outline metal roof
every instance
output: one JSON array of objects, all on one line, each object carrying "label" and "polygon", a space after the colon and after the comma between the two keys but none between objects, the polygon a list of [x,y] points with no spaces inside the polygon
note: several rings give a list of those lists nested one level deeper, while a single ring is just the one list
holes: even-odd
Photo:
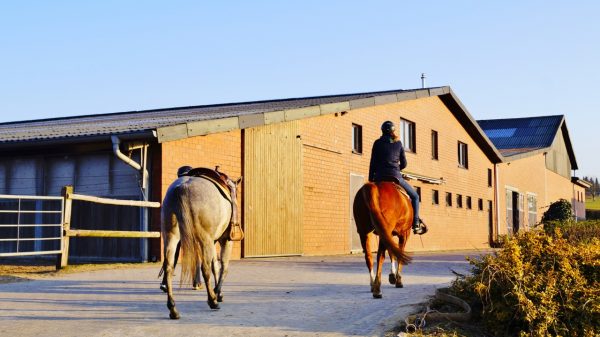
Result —
[{"label": "metal roof", "polygon": [[105,114],[16,122],[0,123],[0,143],[23,142],[75,138],[105,135],[133,133],[154,130],[164,127],[200,121],[219,119],[230,117],[256,114],[274,111],[299,108],[324,104],[409,92],[417,90],[393,90],[385,91],[327,96],[261,101],[212,105],[196,106]]},{"label": "metal roof", "polygon": [[550,147],[554,140],[558,131],[564,120],[564,116],[561,115],[551,116],[488,120],[478,120],[479,125],[503,156],[512,156]]},{"label": "metal roof", "polygon": [[396,90],[262,101],[172,108],[70,117],[6,123],[0,123],[0,149],[33,148],[46,145],[87,142],[110,141],[110,136],[116,135],[123,139],[156,139],[159,143],[184,138],[212,133],[258,126],[303,118],[340,112],[372,106],[436,96],[441,100],[458,120],[492,162],[502,162],[502,156],[487,137],[449,86],[404,90]]}]

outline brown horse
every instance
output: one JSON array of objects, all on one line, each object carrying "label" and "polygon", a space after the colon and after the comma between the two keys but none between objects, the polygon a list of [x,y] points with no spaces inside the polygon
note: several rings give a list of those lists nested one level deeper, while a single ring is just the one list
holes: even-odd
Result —
[{"label": "brown horse", "polygon": [[[371,291],[374,298],[381,298],[381,275],[386,249],[392,258],[392,272],[389,276],[389,282],[399,288],[403,287],[400,274],[403,264],[408,264],[412,259],[403,251],[410,233],[413,220],[413,212],[409,197],[400,191],[399,187],[392,182],[383,182],[376,183],[366,183],[356,194],[353,205],[354,217],[364,253],[367,266],[369,270],[371,283]],[[371,241],[372,234],[378,235],[380,239],[377,254],[377,269],[375,274],[373,268]],[[395,242],[393,235],[398,237],[399,243]]]}]

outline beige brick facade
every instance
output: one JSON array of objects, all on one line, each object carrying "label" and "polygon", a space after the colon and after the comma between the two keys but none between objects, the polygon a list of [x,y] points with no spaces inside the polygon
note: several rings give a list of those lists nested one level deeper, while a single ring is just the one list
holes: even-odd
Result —
[{"label": "beige brick facade", "polygon": [[[367,179],[372,144],[381,134],[379,126],[388,119],[399,125],[401,117],[416,124],[416,153],[407,153],[408,166],[405,171],[435,178],[443,178],[444,184],[438,185],[412,180],[411,185],[421,188],[421,217],[429,224],[430,232],[426,235],[409,239],[407,249],[414,251],[481,248],[488,247],[489,224],[488,203],[494,198],[493,188],[488,186],[488,170],[494,166],[438,97],[426,98],[353,110],[347,113],[306,119],[302,121],[302,137],[304,149],[305,212],[304,216],[305,254],[345,253],[350,251],[351,218],[350,199],[350,173],[362,175]],[[363,132],[363,154],[352,153],[352,124],[361,125]],[[459,168],[457,151],[458,141],[468,144],[469,158],[469,169]],[[437,131],[439,138],[439,160],[431,160],[431,130]],[[445,192],[452,193],[453,204],[450,208],[445,205]],[[439,205],[432,205],[433,189],[439,192]],[[463,208],[457,208],[456,199],[459,194],[463,197]],[[467,209],[466,198],[471,197],[471,209]],[[478,209],[478,200],[482,198],[483,210]]]},{"label": "beige brick facade", "polygon": [[[406,153],[408,165],[404,172],[427,177],[444,182],[440,184],[417,180],[408,180],[412,185],[420,189],[421,201],[421,217],[429,227],[429,234],[411,237],[406,248],[410,251],[431,251],[487,248],[496,237],[507,233],[506,190],[523,194],[524,226],[529,225],[528,196],[535,196],[536,208],[534,220],[539,221],[546,205],[559,198],[572,199],[582,188],[574,188],[569,179],[546,169],[545,156],[541,154],[495,165],[439,96],[422,98],[352,109],[351,110],[301,119],[299,135],[302,145],[303,210],[302,217],[302,255],[346,254],[352,250],[354,226],[352,221],[350,176],[357,175],[367,180],[372,143],[380,136],[380,125],[388,119],[399,126],[401,118],[415,123],[416,151]],[[235,130],[162,143],[160,188],[162,197],[168,186],[176,177],[177,168],[184,165],[212,167],[219,165],[223,171],[236,178],[243,173],[244,130]],[[352,139],[353,124],[362,127],[362,153],[354,153]],[[458,142],[466,144],[468,148],[468,168],[460,167],[458,160]],[[431,130],[438,134],[438,159],[432,159]],[[242,245],[235,243],[233,258],[242,257]],[[438,204],[433,203],[433,192],[438,192]],[[446,205],[447,193],[452,201],[452,205]],[[238,196],[241,207],[243,194],[241,190]],[[458,198],[463,201],[460,207]]]}]

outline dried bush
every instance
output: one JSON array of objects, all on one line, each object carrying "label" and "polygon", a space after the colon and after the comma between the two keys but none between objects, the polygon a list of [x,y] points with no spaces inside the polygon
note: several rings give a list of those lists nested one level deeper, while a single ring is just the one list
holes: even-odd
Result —
[{"label": "dried bush", "polygon": [[543,231],[532,231],[519,234],[507,240],[502,249],[493,254],[470,260],[473,270],[471,275],[459,277],[452,285],[453,292],[472,304],[474,310],[478,310],[486,327],[497,336],[597,336],[600,332],[600,240],[594,237],[587,242],[572,242],[559,229],[550,236]]}]

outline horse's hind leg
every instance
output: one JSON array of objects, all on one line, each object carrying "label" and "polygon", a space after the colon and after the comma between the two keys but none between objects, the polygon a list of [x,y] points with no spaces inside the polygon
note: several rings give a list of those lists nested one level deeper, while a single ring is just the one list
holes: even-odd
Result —
[{"label": "horse's hind leg", "polygon": [[371,246],[370,239],[372,235],[371,233],[363,234],[359,233],[362,248],[365,255],[365,260],[367,267],[369,271],[370,280],[371,292],[373,292],[374,283],[375,279],[375,274],[373,270],[373,263],[372,250]]},{"label": "horse's hind leg", "polygon": [[381,285],[381,278],[383,263],[385,259],[385,255],[386,249],[384,245],[382,240],[380,240],[378,249],[377,254],[377,269],[374,283],[373,288],[373,298],[382,298]]},{"label": "horse's hind leg", "polygon": [[167,306],[170,312],[170,319],[179,319],[179,314],[175,306],[175,302],[173,296],[173,291],[172,282],[174,270],[174,263],[177,244],[179,242],[179,238],[176,238],[170,233],[166,235],[165,242],[165,261],[164,265],[165,269],[166,287],[168,299],[167,300]]},{"label": "horse's hind leg", "polygon": [[[163,292],[167,293],[167,277],[165,272],[167,264],[167,260],[168,259],[164,258],[162,269],[163,275],[163,279],[161,283],[160,288]],[[181,242],[178,242],[177,245],[175,253],[174,258],[173,268],[175,269],[177,264],[179,255]]]},{"label": "horse's hind leg", "polygon": [[398,267],[398,261],[392,253],[388,251],[389,256],[391,261],[391,265],[389,277],[389,283],[393,285],[395,285],[396,284]]},{"label": "horse's hind leg", "polygon": [[215,288],[215,292],[217,296],[217,301],[222,303],[223,299],[222,288],[223,283],[228,271],[229,262],[233,245],[233,241],[227,240],[228,239],[223,239],[219,241],[221,246],[220,254],[221,252],[220,261],[221,267],[218,275],[215,274],[216,285]]},{"label": "horse's hind leg", "polygon": [[203,238],[205,239],[201,241],[205,243],[201,248],[203,257],[202,255],[201,269],[202,273],[205,283],[208,299],[208,304],[211,309],[219,309],[216,295],[211,285],[211,276],[213,261],[216,255],[216,249],[213,241],[207,238]]}]

